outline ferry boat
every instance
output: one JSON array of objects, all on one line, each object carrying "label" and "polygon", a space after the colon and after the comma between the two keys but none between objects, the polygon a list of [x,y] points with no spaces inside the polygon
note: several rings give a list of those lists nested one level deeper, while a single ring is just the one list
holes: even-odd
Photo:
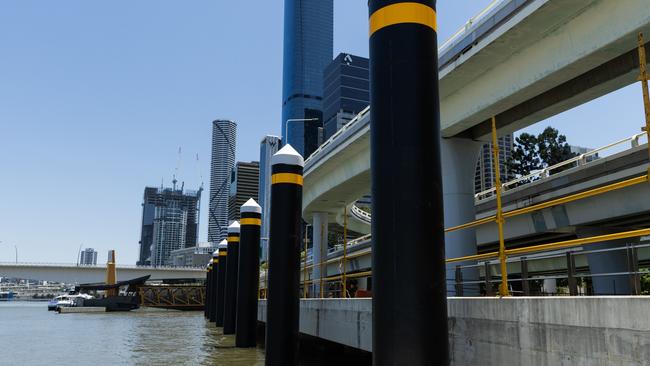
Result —
[{"label": "ferry boat", "polygon": [[14,293],[11,291],[0,291],[0,301],[8,301],[13,300],[14,296]]},{"label": "ferry boat", "polygon": [[54,298],[48,302],[48,311],[54,311],[58,308],[62,307],[66,307],[83,306],[83,302],[86,300],[92,299],[93,297],[89,295],[85,294],[64,294],[66,295],[61,295]]}]

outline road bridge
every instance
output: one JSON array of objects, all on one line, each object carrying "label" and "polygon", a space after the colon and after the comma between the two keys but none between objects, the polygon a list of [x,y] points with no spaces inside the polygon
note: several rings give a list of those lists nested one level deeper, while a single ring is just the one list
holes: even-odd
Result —
[{"label": "road bridge", "polygon": [[[6,277],[39,280],[74,284],[85,283],[105,282],[107,272],[106,265],[87,265],[65,264],[43,263],[28,263],[0,262],[0,277]],[[180,278],[189,279],[201,279],[205,278],[205,269],[192,267],[164,267],[130,266],[117,266],[117,281],[123,281],[144,276],[151,275],[150,280],[176,279]]]}]

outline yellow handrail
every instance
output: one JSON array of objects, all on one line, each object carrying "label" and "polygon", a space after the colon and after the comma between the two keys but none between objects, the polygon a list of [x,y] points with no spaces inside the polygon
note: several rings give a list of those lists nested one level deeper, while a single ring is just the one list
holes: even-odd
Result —
[{"label": "yellow handrail", "polygon": [[[649,228],[596,236],[586,238],[574,239],[525,247],[505,250],[505,254],[509,256],[514,255],[528,254],[543,251],[560,249],[582,245],[591,244],[605,241],[629,238],[650,235],[650,228]],[[496,258],[499,256],[499,252],[495,251],[496,252],[491,252],[468,256],[447,259],[446,262],[450,263],[474,260],[479,260],[492,258]]]},{"label": "yellow handrail", "polygon": [[[610,184],[600,187],[562,197],[526,207],[503,212],[503,217],[507,218],[536,211],[550,207],[571,202],[585,198],[595,196],[604,193],[627,187],[649,181],[649,176],[646,174],[641,176]],[[483,224],[496,221],[496,214],[488,217],[473,221],[472,222],[445,229],[445,232],[450,232],[467,228],[479,226]]]}]

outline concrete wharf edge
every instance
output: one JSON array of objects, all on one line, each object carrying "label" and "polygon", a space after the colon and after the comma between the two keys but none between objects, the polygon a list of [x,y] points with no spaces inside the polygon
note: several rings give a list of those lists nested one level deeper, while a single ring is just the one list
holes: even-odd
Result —
[{"label": "concrete wharf edge", "polygon": [[[569,364],[574,365],[617,365],[650,364],[650,319],[647,315],[650,310],[650,297],[630,296],[563,297],[524,297],[494,298],[478,297],[448,297],[449,333],[449,342],[452,364],[461,365],[475,364],[488,365],[516,364],[527,365]],[[372,351],[372,300],[368,298],[358,299],[300,299],[300,332],[306,334],[367,351]],[[266,315],[266,301],[261,299],[258,309],[258,320],[264,323]]]}]

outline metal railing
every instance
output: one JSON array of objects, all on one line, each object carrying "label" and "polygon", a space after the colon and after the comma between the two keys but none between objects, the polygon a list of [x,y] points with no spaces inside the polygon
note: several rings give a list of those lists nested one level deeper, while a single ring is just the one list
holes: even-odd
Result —
[{"label": "metal railing", "polygon": [[[519,271],[509,271],[509,275],[517,278],[508,278],[509,292],[520,294],[524,296],[539,295],[556,295],[561,294],[574,295],[615,295],[616,291],[608,292],[599,292],[594,288],[589,288],[589,283],[593,278],[614,277],[613,280],[625,276],[629,282],[630,295],[638,295],[642,293],[641,282],[641,275],[650,275],[648,267],[640,269],[639,249],[650,248],[650,244],[643,244],[635,245],[627,244],[623,246],[605,249],[587,250],[578,248],[552,253],[530,256],[511,257],[506,261],[510,266],[519,265]],[[455,296],[474,295],[482,294],[490,296],[495,294],[494,285],[501,282],[492,280],[493,267],[500,263],[497,261],[486,261],[475,264],[465,265],[458,265],[447,270],[449,277],[449,272],[453,272],[452,277],[447,278],[448,288],[454,288]],[[576,268],[576,260],[585,256],[610,253],[624,251],[626,260],[627,271],[592,273],[586,268]],[[528,271],[530,262],[558,260],[565,259],[563,268],[538,271]],[[540,281],[547,280],[562,280],[567,279],[565,292],[545,291],[540,288]],[[464,279],[464,271],[471,270],[473,279]],[[583,286],[578,286],[581,281]]]},{"label": "metal railing", "polygon": [[[0,262],[0,266],[21,266],[30,267],[34,266],[53,267],[75,268],[98,269],[106,269],[106,264],[99,264],[89,265],[73,263],[40,262],[20,262],[4,261]],[[205,271],[205,266],[149,266],[127,265],[117,265],[116,269],[131,269],[154,270],[182,270]]]},{"label": "metal railing", "polygon": [[488,6],[479,13],[471,18],[460,28],[441,45],[439,46],[438,51],[439,53],[443,53],[454,43],[467,33],[472,30],[476,24],[477,24],[498,5],[504,2],[504,0],[493,0]]},{"label": "metal railing", "polygon": [[350,207],[350,211],[353,216],[359,220],[369,224],[371,223],[372,215],[369,213],[361,209],[354,204],[353,203]]},{"label": "metal railing", "polygon": [[[559,168],[565,168],[574,165],[573,167],[581,167],[597,161],[597,157],[599,157],[599,153],[609,150],[629,142],[630,146],[627,150],[635,148],[640,145],[639,139],[647,136],[647,132],[642,132],[631,136],[579,155],[554,165],[538,170],[534,171],[527,175],[505,182],[501,186],[504,191],[542,180],[560,172],[566,171]],[[475,200],[480,201],[494,197],[495,189],[494,187],[475,194]]]},{"label": "metal railing", "polygon": [[304,166],[307,167],[307,165],[319,157],[317,156],[326,149],[336,140],[342,135],[356,125],[356,123],[364,117],[369,111],[370,107],[369,106],[365,108],[346,124],[343,126],[327,140],[316,149],[304,162]]}]

